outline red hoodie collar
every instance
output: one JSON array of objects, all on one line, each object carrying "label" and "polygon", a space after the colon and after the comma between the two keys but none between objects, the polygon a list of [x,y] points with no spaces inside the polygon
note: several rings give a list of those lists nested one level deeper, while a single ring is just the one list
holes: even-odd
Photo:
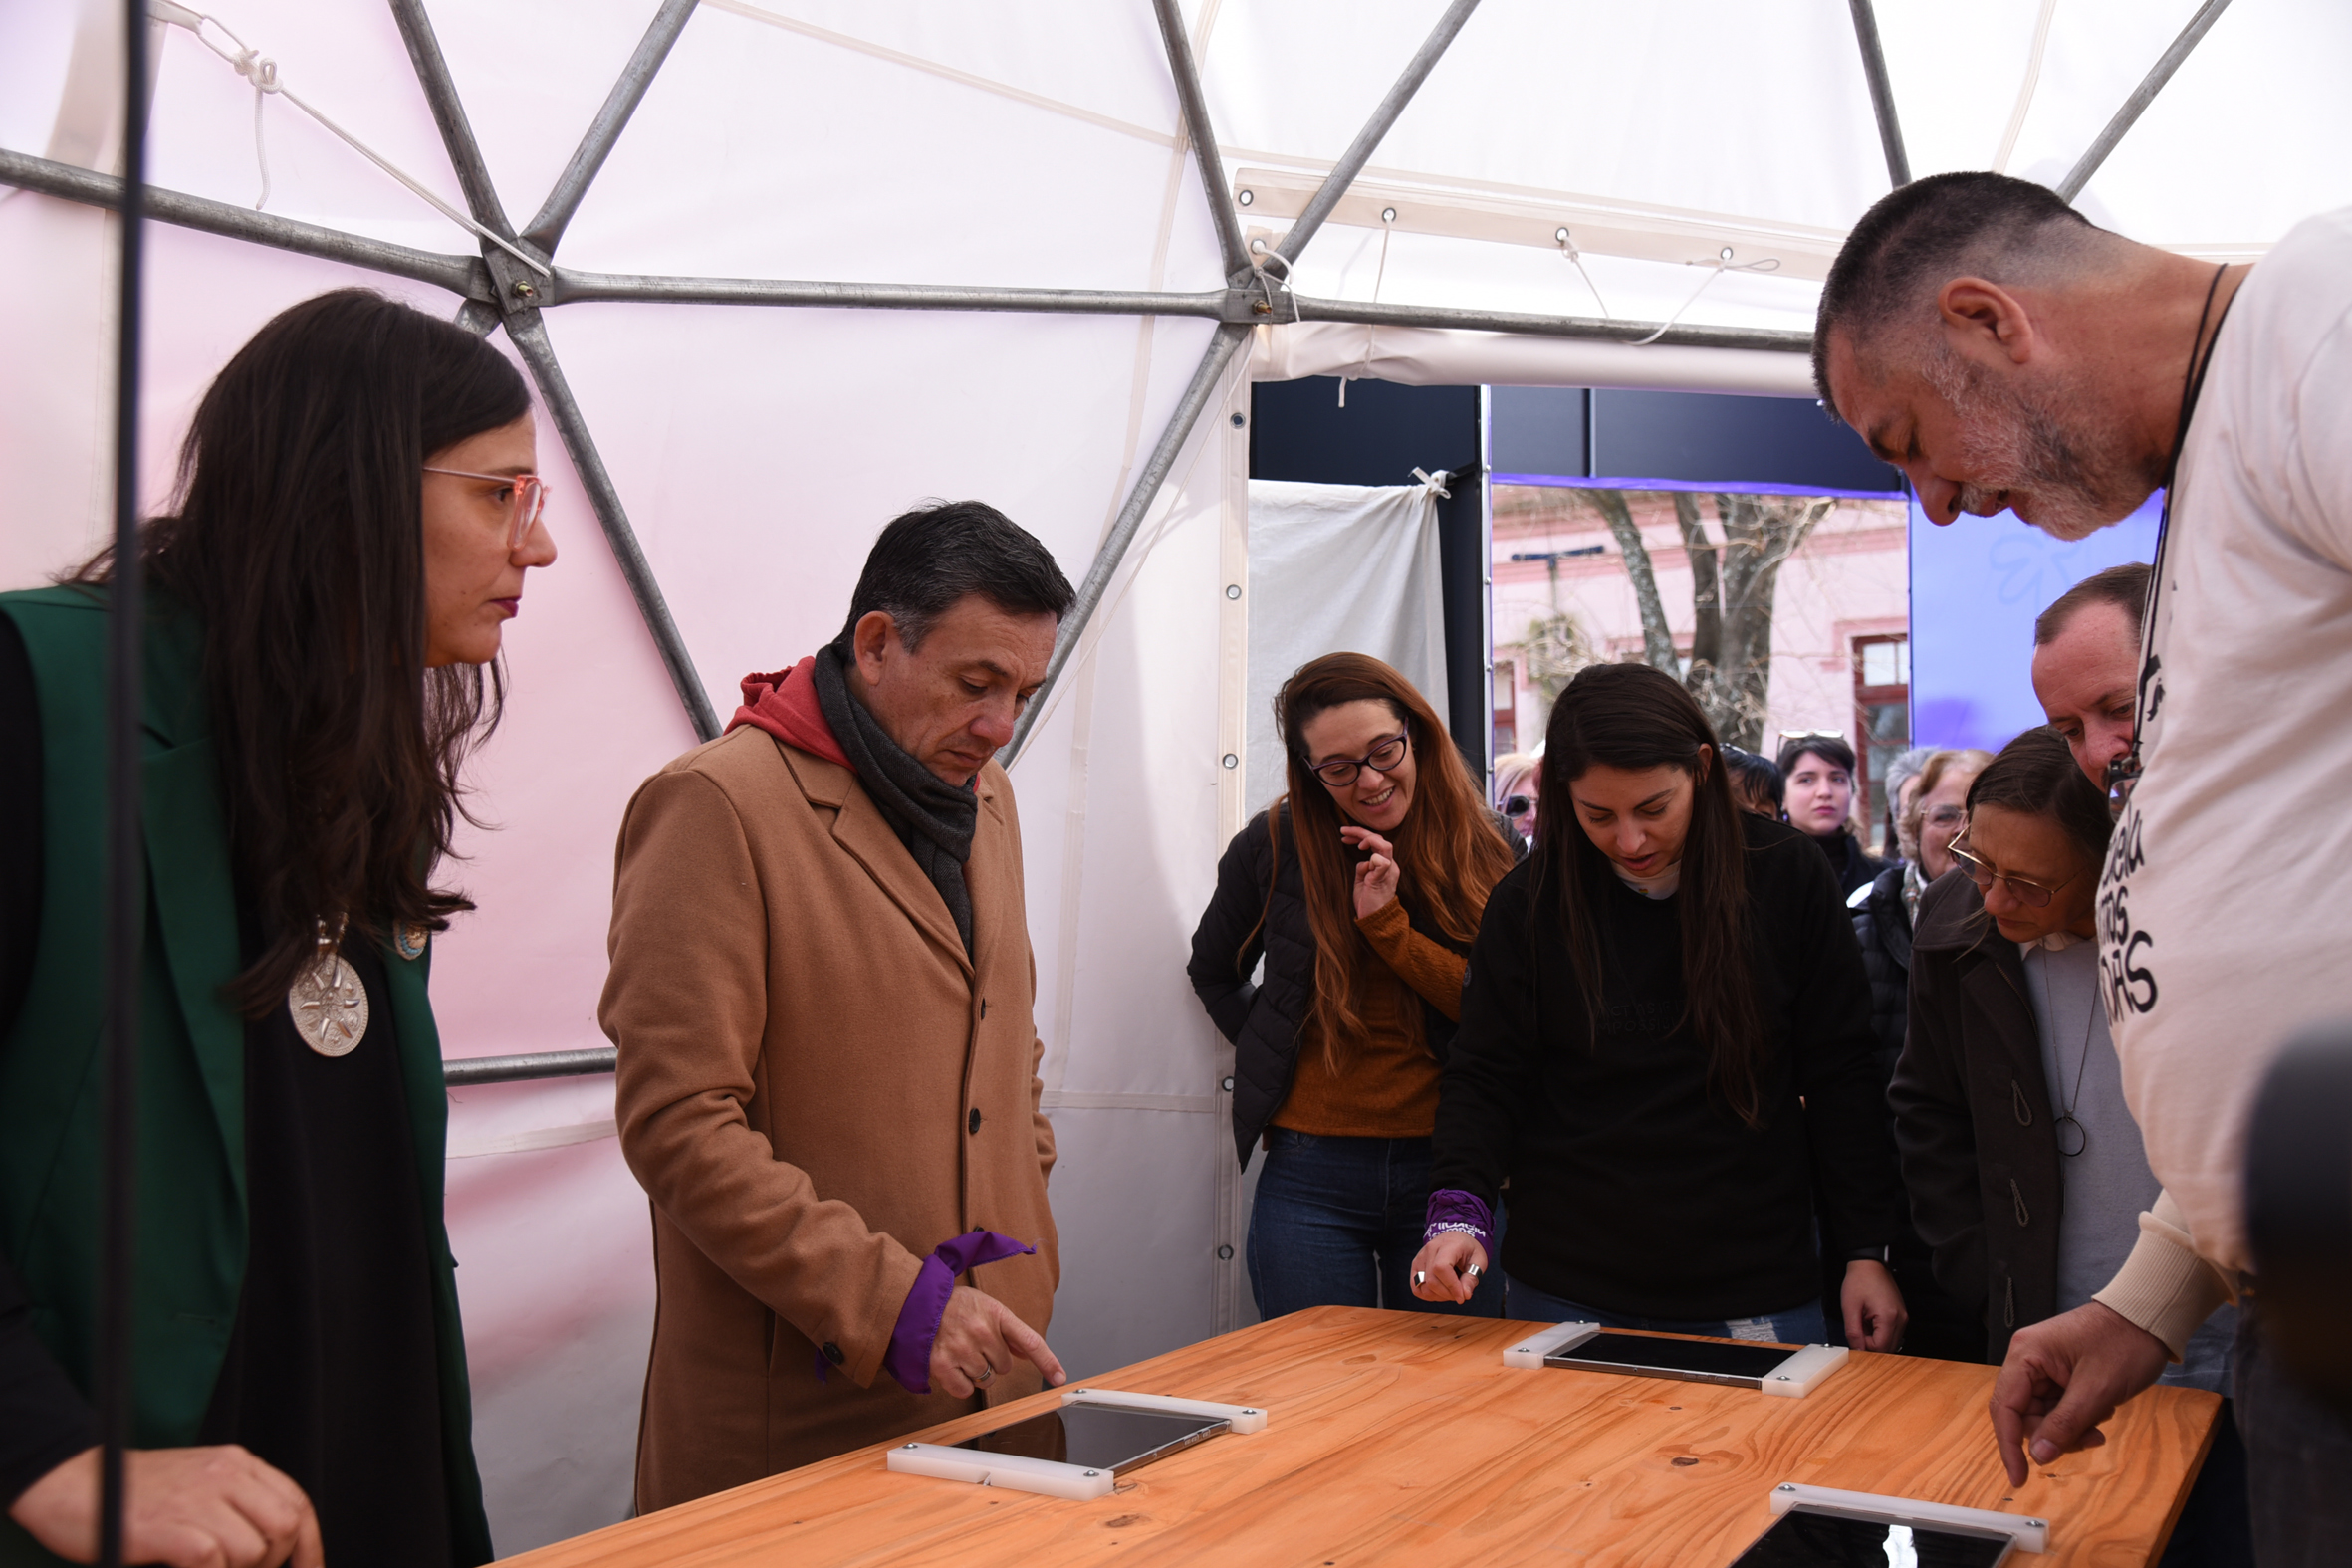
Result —
[{"label": "red hoodie collar", "polygon": [[746,725],[762,729],[795,748],[844,767],[852,767],[823,715],[814,688],[814,657],[806,657],[788,671],[746,675],[740,684],[744,700],[727,726],[727,732]]}]

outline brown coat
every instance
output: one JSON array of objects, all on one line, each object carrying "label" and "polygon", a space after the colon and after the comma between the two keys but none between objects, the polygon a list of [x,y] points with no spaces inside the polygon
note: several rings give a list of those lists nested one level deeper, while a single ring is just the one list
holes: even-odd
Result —
[{"label": "brown coat", "polygon": [[[850,772],[746,727],[682,756],[639,787],[619,833],[607,980],[598,1018],[618,1049],[617,1114],[624,1158],[652,1201],[658,1303],[638,1443],[636,1501],[640,1512],[675,1504],[966,1413],[977,1403],[904,1392],[880,1363],[922,1259],[937,1243],[980,1226],[1037,1245],[1040,1252],[988,1265],[973,1279],[1041,1333],[1047,1328],[1059,1265],[1046,1183],[1055,1159],[1052,1129],[1040,1111],[1033,959],[1026,922],[1019,832],[1010,780],[993,761],[976,781],[982,806],[968,869],[977,961],[969,960],[945,904]],[[998,1401],[1036,1391],[1038,1377],[1024,1362],[990,1390]]]}]

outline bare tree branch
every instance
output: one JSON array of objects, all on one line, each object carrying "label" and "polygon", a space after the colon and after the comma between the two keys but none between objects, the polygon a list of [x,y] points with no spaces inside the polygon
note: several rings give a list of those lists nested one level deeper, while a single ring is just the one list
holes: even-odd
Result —
[{"label": "bare tree branch", "polygon": [[1679,678],[1682,668],[1660,597],[1650,557],[1621,490],[1598,490],[1586,492],[1604,518],[1619,545],[1637,600],[1643,632],[1645,661]]}]

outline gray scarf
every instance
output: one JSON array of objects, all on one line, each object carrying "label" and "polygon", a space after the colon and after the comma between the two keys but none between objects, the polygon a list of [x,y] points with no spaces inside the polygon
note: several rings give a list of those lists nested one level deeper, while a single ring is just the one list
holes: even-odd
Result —
[{"label": "gray scarf", "polygon": [[973,953],[973,912],[965,871],[976,829],[978,801],[973,784],[951,785],[898,745],[866,707],[849,693],[844,672],[848,652],[838,642],[819,650],[813,664],[815,690],[823,715],[865,789],[914,860],[942,897],[970,958]]}]

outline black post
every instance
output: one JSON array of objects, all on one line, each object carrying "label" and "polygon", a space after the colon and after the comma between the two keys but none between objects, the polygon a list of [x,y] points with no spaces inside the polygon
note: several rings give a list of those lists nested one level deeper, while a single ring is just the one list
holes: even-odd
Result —
[{"label": "black post", "polygon": [[145,0],[125,0],[123,185],[118,212],[120,231],[115,485],[115,552],[110,613],[107,910],[108,963],[104,1084],[103,1203],[95,1390],[103,1444],[99,1559],[104,1568],[118,1568],[124,1561],[125,1460],[131,1422],[131,1349],[135,1168],[135,1076],[144,858],[140,798],[140,742],[143,596],[137,509],[141,290],[149,26]]}]

